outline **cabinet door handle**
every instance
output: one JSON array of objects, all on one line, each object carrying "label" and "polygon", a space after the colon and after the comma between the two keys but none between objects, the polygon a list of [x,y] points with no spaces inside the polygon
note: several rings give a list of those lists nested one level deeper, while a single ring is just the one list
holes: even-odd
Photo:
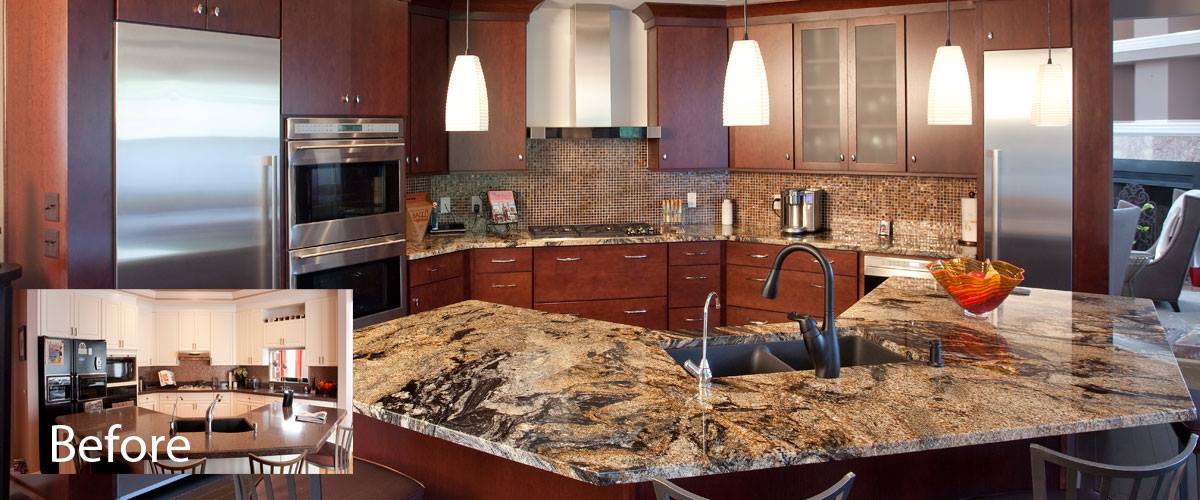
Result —
[{"label": "cabinet door handle", "polygon": [[648,312],[646,309],[636,309],[632,310],[625,310],[624,313],[628,315],[633,315],[644,314]]},{"label": "cabinet door handle", "polygon": [[823,289],[824,288],[823,284],[820,284],[812,283],[809,285],[815,288]]},{"label": "cabinet door handle", "polygon": [[839,161],[845,162],[845,155],[843,154],[839,154]]},{"label": "cabinet door handle", "polygon": [[360,104],[362,101],[362,99],[360,95],[355,95],[354,100],[356,104]]},{"label": "cabinet door handle", "polygon": [[212,13],[214,17],[219,17],[220,15],[220,10],[219,5],[212,10]]},{"label": "cabinet door handle", "polygon": [[918,159],[918,157],[916,154],[912,154],[910,158],[912,163],[917,163]]},{"label": "cabinet door handle", "polygon": [[421,161],[419,155],[417,157],[416,155],[414,159],[416,164],[419,165]]},{"label": "cabinet door handle", "polygon": [[518,286],[515,284],[494,284],[493,283],[492,288],[515,288]]},{"label": "cabinet door handle", "polygon": [[345,103],[349,103],[350,99],[350,97],[348,94],[344,94],[346,95],[341,96],[341,102]]},{"label": "cabinet door handle", "polygon": [[517,259],[491,259],[491,263],[505,264],[508,263],[515,263]]},{"label": "cabinet door handle", "polygon": [[763,254],[747,254],[748,257],[756,259],[763,259],[769,257],[769,255]]},{"label": "cabinet door handle", "polygon": [[518,161],[524,161],[524,155],[522,154],[518,154],[516,158],[517,158]]},{"label": "cabinet door handle", "polygon": [[684,321],[687,322],[697,322],[702,321],[702,319],[696,318],[684,318]]},{"label": "cabinet door handle", "polygon": [[767,322],[765,321],[752,320],[747,322],[749,324],[757,326],[761,326],[767,324]]},{"label": "cabinet door handle", "polygon": [[856,154],[852,154],[851,157],[851,161],[853,162],[857,162],[857,158]]},{"label": "cabinet door handle", "polygon": [[685,280],[700,280],[707,279],[710,277],[706,276],[685,276]]},{"label": "cabinet door handle", "polygon": [[204,3],[199,3],[194,7],[193,12],[199,15],[204,15],[205,11],[205,7]]},{"label": "cabinet door handle", "polygon": [[582,259],[579,257],[559,257],[555,259],[560,262],[572,262],[579,261]]},{"label": "cabinet door handle", "polygon": [[790,153],[785,153],[785,160],[791,160],[791,156]]},{"label": "cabinet door handle", "polygon": [[699,252],[685,252],[685,256],[704,256],[708,255],[708,251],[703,251]]},{"label": "cabinet door handle", "polygon": [[764,278],[755,278],[751,277],[746,279],[750,281],[760,282],[764,282],[767,280]]},{"label": "cabinet door handle", "polygon": [[648,255],[642,254],[640,255],[625,255],[624,258],[627,259],[645,259],[649,256]]}]

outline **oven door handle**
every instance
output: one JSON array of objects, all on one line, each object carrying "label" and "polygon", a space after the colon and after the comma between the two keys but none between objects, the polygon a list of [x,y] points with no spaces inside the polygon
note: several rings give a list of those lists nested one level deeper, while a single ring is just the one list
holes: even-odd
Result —
[{"label": "oven door handle", "polygon": [[331,254],[344,253],[351,251],[359,250],[389,245],[393,245],[397,243],[397,241],[383,241],[350,248],[341,248],[315,252],[296,256],[301,260],[313,258]]},{"label": "oven door handle", "polygon": [[390,143],[371,143],[349,144],[328,144],[308,145],[296,146],[295,149],[300,151],[307,150],[334,149],[374,148],[383,147],[402,147],[406,144],[402,143],[388,142]]}]

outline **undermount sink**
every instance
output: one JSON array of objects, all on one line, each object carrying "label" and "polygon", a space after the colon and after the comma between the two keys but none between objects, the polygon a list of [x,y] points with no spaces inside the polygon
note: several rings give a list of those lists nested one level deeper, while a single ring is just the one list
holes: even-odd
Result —
[{"label": "undermount sink", "polygon": [[[214,418],[212,422],[212,432],[217,433],[228,433],[251,432],[253,428],[249,421],[244,418]],[[176,431],[180,433],[187,432],[205,432],[205,420],[201,419],[179,419],[175,421]]]},{"label": "undermount sink", "polygon": [[[792,371],[814,370],[814,366],[802,339],[789,341],[708,346],[708,361],[714,378]],[[880,345],[858,336],[844,336],[838,338],[840,363],[842,367],[862,366],[906,362],[911,360]],[[701,357],[701,347],[665,349],[667,353],[681,366],[688,360],[698,364]]]}]

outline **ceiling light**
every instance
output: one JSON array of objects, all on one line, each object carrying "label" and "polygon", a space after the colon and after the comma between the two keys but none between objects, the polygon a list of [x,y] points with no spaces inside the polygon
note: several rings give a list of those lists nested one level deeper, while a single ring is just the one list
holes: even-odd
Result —
[{"label": "ceiling light", "polygon": [[1070,122],[1072,113],[1071,106],[1071,85],[1062,66],[1053,62],[1050,18],[1051,14],[1049,0],[1047,0],[1046,24],[1047,32],[1047,48],[1048,56],[1047,63],[1040,66],[1034,88],[1031,115],[1031,123],[1035,126],[1067,126]]},{"label": "ceiling light", "polygon": [[930,76],[927,99],[927,124],[932,125],[972,125],[972,100],[970,80],[963,52],[960,46],[950,45],[950,2],[947,0],[947,32],[946,45],[937,49]]},{"label": "ceiling light", "polygon": [[461,131],[487,131],[489,123],[487,88],[480,60],[477,56],[468,54],[469,46],[469,0],[467,0],[466,15],[466,42],[463,54],[456,57],[449,80],[446,102],[446,130],[450,132]]},{"label": "ceiling light", "polygon": [[744,38],[734,42],[731,50],[724,82],[723,104],[722,113],[724,126],[760,126],[769,124],[769,94],[764,62],[758,43],[748,38],[748,0],[744,0]]}]

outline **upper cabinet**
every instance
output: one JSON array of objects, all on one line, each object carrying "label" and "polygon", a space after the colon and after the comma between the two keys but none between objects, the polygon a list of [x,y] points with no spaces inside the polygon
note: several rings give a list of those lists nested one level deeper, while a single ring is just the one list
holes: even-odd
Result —
[{"label": "upper cabinet", "polygon": [[210,365],[237,365],[235,340],[236,330],[235,313],[231,311],[212,311],[210,325],[211,337],[211,349],[210,354],[211,358]]},{"label": "upper cabinet", "polygon": [[307,363],[311,366],[337,366],[337,338],[335,301],[331,298],[324,298],[305,302],[305,347]]},{"label": "upper cabinet", "polygon": [[907,171],[912,173],[935,174],[979,175],[982,168],[983,106],[980,40],[976,13],[972,10],[959,10],[952,13],[952,43],[962,47],[972,90],[972,125],[928,125],[927,120],[928,92],[932,66],[937,49],[945,44],[945,32],[946,18],[944,13],[932,13],[906,16],[907,46],[907,107],[908,131]]},{"label": "upper cabinet", "polygon": [[[758,42],[764,61],[768,83],[770,114],[769,124],[764,126],[729,127],[730,168],[742,170],[789,170],[793,168],[793,38],[792,25],[788,24],[753,25],[749,29],[749,38]],[[745,31],[741,26],[729,30],[730,44],[743,38]]]},{"label": "upper cabinet", "polygon": [[850,21],[848,51],[851,56],[848,79],[849,97],[848,115],[852,118],[849,130],[850,170],[880,172],[901,172],[905,170],[905,86],[904,21],[902,16],[854,19]]},{"label": "upper cabinet", "polygon": [[[468,52],[479,57],[487,86],[489,126],[485,132],[449,132],[449,171],[523,171],[526,164],[526,20],[473,20],[469,26],[471,39],[475,41]],[[466,21],[456,19],[449,22],[449,50],[446,63],[452,65],[455,57],[465,52]],[[435,111],[443,108],[433,103],[429,107]],[[439,120],[444,131],[444,111]],[[441,100],[445,100],[444,90],[439,94]],[[435,117],[426,117],[432,123]]]},{"label": "upper cabinet", "polygon": [[154,313],[152,306],[140,304],[136,306],[137,313],[136,325],[137,347],[137,359],[136,361],[139,366],[152,366],[161,364],[157,357],[157,340],[154,327],[155,327]]},{"label": "upper cabinet", "polygon": [[[665,170],[723,170],[729,167],[729,132],[722,122],[723,82],[728,54],[728,28],[715,26],[659,25],[651,28],[647,34],[648,56],[648,123],[662,128],[661,139],[648,141],[649,168]],[[788,150],[771,154],[783,155]]]},{"label": "upper cabinet", "polygon": [[36,307],[37,327],[37,336],[45,336],[99,340],[103,339],[103,301],[101,297],[90,292],[85,292],[62,290],[38,290]]},{"label": "upper cabinet", "polygon": [[[984,0],[976,3],[976,13],[983,50],[1007,50],[1047,48],[1047,27],[1046,23],[1047,7],[1047,0]],[[1071,43],[1071,13],[1070,0],[1050,0],[1050,28],[1054,47],[1069,47]]]},{"label": "upper cabinet", "polygon": [[283,4],[281,26],[281,105],[283,114],[294,116],[403,116],[407,114],[408,82],[408,59],[397,54],[407,54],[408,32],[408,3],[401,0],[355,0],[349,9],[343,4],[319,0],[289,0]]},{"label": "upper cabinet", "polygon": [[420,69],[421,77],[410,80],[410,89],[407,146],[407,166],[409,174],[439,174],[447,172],[448,135],[445,129],[445,104],[449,73],[448,24],[446,18],[412,14],[410,18],[410,32],[409,53],[410,67]]},{"label": "upper cabinet", "polygon": [[246,309],[237,312],[236,337],[235,345],[237,364],[244,365],[265,365],[263,334],[263,309]]},{"label": "upper cabinet", "polygon": [[117,20],[178,27],[278,38],[280,34],[280,0],[118,0],[116,15]]},{"label": "upper cabinet", "polygon": [[795,24],[793,30],[794,38],[793,42],[795,70],[794,77],[796,92],[794,97],[796,165],[799,169],[827,171],[845,170],[848,164],[847,69],[846,30],[847,22],[836,20]]}]

